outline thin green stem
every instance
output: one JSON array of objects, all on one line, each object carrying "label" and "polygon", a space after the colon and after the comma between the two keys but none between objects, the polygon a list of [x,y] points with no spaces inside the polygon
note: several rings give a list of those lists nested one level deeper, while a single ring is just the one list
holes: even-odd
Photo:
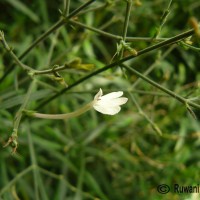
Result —
[{"label": "thin green stem", "polygon": [[29,87],[28,91],[23,102],[23,103],[16,114],[14,120],[13,131],[7,142],[4,146],[4,147],[8,147],[6,146],[11,145],[13,149],[12,152],[15,153],[17,149],[18,145],[18,140],[17,142],[18,134],[18,130],[19,126],[23,113],[24,108],[26,107],[30,98],[30,96],[32,92],[33,87],[35,83],[35,80],[33,80]]},{"label": "thin green stem", "polygon": [[163,41],[159,43],[146,48],[137,52],[139,54],[135,55],[131,55],[126,57],[122,59],[112,63],[87,75],[86,76],[81,78],[77,81],[71,85],[68,86],[68,88],[65,88],[60,91],[56,94],[52,96],[46,100],[42,102],[38,106],[36,109],[37,109],[45,105],[51,101],[64,93],[69,90],[73,88],[81,83],[98,74],[114,67],[124,62],[146,53],[165,46],[168,45],[175,43],[181,40],[194,34],[194,30],[192,29],[169,39],[165,41]]},{"label": "thin green stem", "polygon": [[18,130],[20,122],[22,117],[23,111],[27,105],[31,95],[33,89],[35,85],[35,80],[33,80],[30,85],[24,100],[23,103],[16,114],[14,122],[14,126],[13,126],[14,128],[12,129]]},{"label": "thin green stem", "polygon": [[199,105],[184,98],[172,91],[166,88],[165,88],[159,84],[150,79],[139,72],[133,68],[130,67],[124,64],[120,64],[120,66],[124,68],[133,73],[139,77],[152,85],[157,88],[161,90],[174,98],[182,103],[187,106],[188,105],[198,109],[200,109],[200,105]]},{"label": "thin green stem", "polygon": [[32,111],[26,111],[26,110],[23,112],[29,116],[38,118],[49,119],[68,119],[70,118],[79,116],[84,113],[91,109],[93,105],[93,101],[92,101],[81,108],[73,112],[64,114],[49,114],[35,113]]},{"label": "thin green stem", "polygon": [[70,13],[67,17],[67,19],[69,19],[76,15],[85,8],[95,1],[97,0],[89,0],[89,1],[85,3],[75,10]]},{"label": "thin green stem", "polygon": [[13,52],[11,48],[10,48],[5,39],[3,31],[0,31],[0,40],[2,44],[6,50],[11,56],[14,60],[22,69],[26,70],[28,71],[33,69],[31,68],[30,67],[23,64],[17,57]]},{"label": "thin green stem", "polygon": [[61,71],[68,68],[68,69],[72,68],[76,68],[77,65],[78,67],[81,63],[81,59],[80,58],[77,58],[73,59],[73,60],[69,62],[64,64],[65,65],[60,66],[56,66],[56,64],[52,69],[42,70],[33,70],[32,73],[33,76],[36,75],[52,74],[51,73],[55,74],[55,72]]},{"label": "thin green stem", "polygon": [[185,42],[180,42],[181,45],[188,47],[193,50],[197,52],[200,52],[200,48],[196,47],[193,46],[188,44]]},{"label": "thin green stem", "polygon": [[[59,20],[51,27],[44,33],[33,42],[19,57],[19,60],[23,59],[35,46],[46,38],[52,33],[59,28],[65,24],[68,23],[68,20],[79,13],[80,11],[88,6],[96,0],[91,0],[82,5],[78,8],[70,13],[67,17],[64,17]],[[13,65],[11,65],[11,66],[5,74],[0,80],[1,83],[8,75],[13,69]]]},{"label": "thin green stem", "polygon": [[99,34],[103,36],[108,37],[119,40],[123,39],[122,38],[121,36],[116,35],[100,30],[100,29],[89,26],[77,21],[73,20],[70,19],[69,22],[70,24],[79,26],[86,29],[90,30]]},{"label": "thin green stem", "polygon": [[[132,1],[130,1],[128,0],[127,3],[126,8],[126,12],[125,17],[123,30],[122,37],[123,42],[125,42],[128,28],[129,21],[132,5]],[[124,50],[124,45],[120,52],[119,56],[120,60],[123,56]]]},{"label": "thin green stem", "polygon": [[[70,23],[73,25],[75,25],[79,26],[88,30],[90,30],[99,34],[103,36],[118,40],[122,40],[122,36],[117,35],[103,31],[97,28],[92,27],[84,24],[80,22],[70,19],[69,22]],[[125,40],[129,42],[138,41],[143,41],[152,42],[152,38],[148,37],[126,37],[126,39]],[[170,38],[158,38],[153,41],[161,41],[169,39]]]},{"label": "thin green stem", "polygon": [[[192,29],[190,30],[185,32],[171,38],[167,40],[163,41],[160,42],[156,44],[146,48],[146,49],[139,51],[138,52],[137,56],[138,56],[147,52],[163,47],[167,45],[173,44],[179,42],[179,41],[184,39],[194,34],[194,29]],[[136,56],[132,55],[125,58],[129,59],[128,60]]]},{"label": "thin green stem", "polygon": [[159,27],[158,26],[157,31],[155,35],[155,38],[157,38],[161,31],[164,25],[167,20],[167,18],[170,12],[170,8],[173,0],[170,0],[167,8],[164,12],[161,18],[161,21]]},{"label": "thin green stem", "polygon": [[43,41],[46,37],[66,23],[68,20],[77,14],[83,9],[96,0],[91,0],[82,5],[80,7],[73,11],[66,17],[59,20],[50,28],[38,38],[29,46],[19,58],[20,59],[21,59],[31,51],[39,42]]},{"label": "thin green stem", "polygon": [[106,1],[104,4],[99,6],[90,8],[83,10],[76,15],[77,16],[79,16],[89,12],[93,12],[101,9],[105,9],[105,6],[106,8],[108,4],[107,3]]},{"label": "thin green stem", "polygon": [[[165,51],[163,55],[152,64],[143,74],[143,75],[147,76],[156,66],[158,63],[159,62],[165,58],[175,47],[177,45],[174,45],[170,46],[170,48],[166,51]],[[133,84],[132,87],[136,87],[140,82],[142,79],[138,78]]]},{"label": "thin green stem", "polygon": [[63,15],[66,16],[69,14],[70,4],[70,0],[64,0],[64,6]]},{"label": "thin green stem", "polygon": [[39,71],[41,70],[35,70],[33,71],[33,75],[41,75],[54,73],[60,71],[61,71],[67,68],[68,66],[66,63],[65,65],[56,67],[51,69],[43,70]]},{"label": "thin green stem", "polygon": [[[152,42],[152,39],[151,37],[128,37],[127,35],[126,40],[128,42],[137,42],[141,41]],[[167,40],[170,38],[166,38],[160,37],[161,38],[157,38],[153,40],[155,43],[155,41],[158,42]]]},{"label": "thin green stem", "polygon": [[132,0],[131,1],[127,1],[126,9],[126,13],[125,18],[123,30],[122,39],[125,41],[127,33],[129,21],[131,11],[132,5]]},{"label": "thin green stem", "polygon": [[50,45],[48,56],[47,62],[47,66],[50,64],[52,57],[54,49],[57,43],[57,39],[59,35],[60,31],[61,30],[56,30],[55,35],[52,36],[51,47]]}]

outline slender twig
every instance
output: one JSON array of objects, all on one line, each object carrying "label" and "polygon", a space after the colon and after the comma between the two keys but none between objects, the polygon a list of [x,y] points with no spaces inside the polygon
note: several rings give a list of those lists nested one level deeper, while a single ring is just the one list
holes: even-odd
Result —
[{"label": "slender twig", "polygon": [[37,44],[45,39],[45,38],[56,30],[63,25],[67,23],[68,20],[77,14],[83,9],[89,5],[90,4],[94,2],[96,0],[91,0],[82,5],[78,8],[70,13],[67,17],[62,18],[57,22],[50,28],[38,38],[29,46],[19,58],[20,59],[21,59],[31,51]]},{"label": "slender twig", "polygon": [[90,7],[87,9],[83,10],[76,15],[77,16],[79,16],[89,12],[93,12],[101,9],[105,9],[108,5],[108,4],[106,1],[105,3],[99,6],[90,8]]},{"label": "slender twig", "polygon": [[98,74],[116,66],[124,62],[146,53],[165,46],[168,45],[175,43],[187,37],[191,36],[194,32],[194,30],[192,29],[169,39],[165,41],[159,43],[146,48],[142,50],[137,52],[139,54],[135,55],[131,55],[126,57],[122,59],[112,63],[87,75],[86,76],[81,78],[77,81],[71,85],[68,86],[68,88],[65,88],[61,90],[61,91],[47,99],[48,100],[45,100],[38,105],[36,109],[37,109],[45,105],[51,101],[64,93],[72,88],[73,88],[88,79]]},{"label": "slender twig", "polygon": [[24,99],[23,103],[20,108],[16,114],[14,124],[14,129],[18,130],[20,121],[21,121],[21,116],[22,118],[23,111],[27,105],[31,95],[33,89],[35,84],[35,81],[33,80],[30,85],[28,89],[27,93]]},{"label": "slender twig", "polygon": [[[126,41],[126,37],[128,28],[129,21],[132,5],[132,1],[128,0],[127,3],[126,8],[126,12],[125,17],[123,30],[122,37],[122,41],[124,42]],[[124,51],[124,47],[123,47],[120,52],[119,56],[120,60],[123,56]]]},{"label": "slender twig", "polygon": [[63,15],[66,16],[69,14],[70,4],[70,0],[64,0],[64,6]]},{"label": "slender twig", "polygon": [[23,103],[16,114],[16,115],[14,119],[13,131],[10,137],[7,142],[4,146],[5,147],[6,147],[11,144],[11,145],[13,149],[13,153],[15,153],[17,149],[18,145],[18,141],[17,140],[18,136],[18,132],[19,126],[23,113],[24,108],[26,107],[30,98],[30,96],[34,87],[35,83],[35,80],[33,80],[29,87],[28,91],[23,102]]},{"label": "slender twig", "polygon": [[164,25],[167,20],[167,18],[170,12],[170,8],[173,0],[170,0],[167,8],[164,12],[161,18],[161,21],[159,27],[158,26],[157,31],[154,37],[157,38],[159,35]]},{"label": "slender twig", "polygon": [[[148,42],[152,42],[152,38],[150,37],[131,37],[127,36],[126,39],[127,42],[138,42],[143,41]],[[170,38],[166,38],[160,37],[153,40],[155,43],[155,41],[158,42],[167,40]]]},{"label": "slender twig", "polygon": [[32,75],[38,75],[47,74],[54,73],[60,71],[61,71],[67,68],[69,66],[66,64],[61,66],[55,67],[51,68],[53,69],[41,70],[42,71],[38,70],[34,70]]},{"label": "slender twig", "polygon": [[36,75],[49,74],[53,73],[54,74],[59,71],[61,71],[68,68],[68,69],[75,68],[81,68],[81,64],[82,66],[88,66],[93,64],[82,64],[80,63],[82,62],[80,58],[77,58],[73,59],[73,60],[69,62],[64,64],[65,65],[60,66],[54,65],[52,69],[42,70],[33,70],[31,73],[31,75],[34,75],[32,76]]},{"label": "slender twig", "polygon": [[[97,28],[92,27],[84,24],[80,22],[70,19],[69,22],[70,23],[73,25],[76,25],[86,29],[90,30],[99,34],[103,36],[118,40],[122,40],[122,36],[117,35],[103,31]],[[126,39],[125,40],[129,42],[136,41],[143,41],[152,42],[152,38],[150,37],[126,37]],[[158,38],[153,41],[161,41],[169,39],[170,38]]]},{"label": "slender twig", "polygon": [[132,0],[129,0],[127,1],[126,12],[124,24],[123,30],[122,39],[125,41],[127,33],[129,21],[131,11],[132,5]]},{"label": "slender twig", "polygon": [[139,72],[133,68],[130,67],[124,64],[120,64],[120,66],[124,68],[133,73],[139,77],[152,85],[157,88],[171,96],[182,103],[188,107],[188,105],[198,109],[200,109],[200,105],[188,100],[189,99],[186,99],[182,97],[174,92],[164,87],[150,79]]},{"label": "slender twig", "polygon": [[52,37],[51,44],[49,50],[47,61],[47,66],[50,64],[54,50],[55,47],[57,43],[57,39],[60,33],[60,32],[59,28],[58,31],[57,29],[55,33]]},{"label": "slender twig", "polygon": [[89,0],[89,1],[85,3],[75,10],[70,13],[67,17],[67,19],[69,19],[76,15],[85,8],[95,1],[97,0]]},{"label": "slender twig", "polygon": [[[8,45],[5,39],[4,34],[1,30],[0,33],[0,40],[2,43],[4,47],[9,53],[16,63],[17,64],[24,70],[28,71],[29,75],[36,75],[41,74],[56,73],[54,72],[59,71],[64,69],[69,65],[65,64],[64,66],[58,67],[52,69],[44,70],[35,70],[28,66],[23,64],[14,53],[10,47]],[[52,53],[55,46],[55,42],[53,42],[52,43],[52,44],[49,51],[49,55],[47,63],[49,64],[49,61],[50,63]],[[53,38],[53,41],[57,38],[57,37],[59,33],[60,32],[56,32],[55,38]]]},{"label": "slender twig", "polygon": [[7,43],[5,39],[3,31],[0,31],[0,41],[3,45],[4,47],[12,57],[17,64],[23,69],[29,71],[33,69],[31,68],[30,67],[23,64],[17,57],[13,52],[12,50]]},{"label": "slender twig", "polygon": [[86,29],[90,30],[99,34],[103,36],[108,37],[119,40],[123,39],[122,38],[121,36],[116,35],[100,30],[100,29],[89,26],[77,21],[73,20],[70,19],[68,22],[73,25],[76,25]]},{"label": "slender twig", "polygon": [[[176,46],[177,45],[174,45],[170,46],[170,48],[164,52],[164,54],[151,65],[143,74],[143,75],[147,76],[156,66],[158,63],[159,62],[164,59],[168,54],[169,56],[169,54]],[[132,87],[136,87],[140,82],[142,79],[138,78],[133,84]]]},{"label": "slender twig", "polygon": [[[89,0],[89,1],[82,5],[78,8],[70,13],[67,17],[64,16],[59,20],[51,27],[44,33],[33,42],[19,57],[19,60],[23,59],[35,46],[46,38],[52,33],[56,30],[58,29],[65,24],[68,23],[68,20],[79,13],[80,11],[88,6],[96,0]],[[9,74],[13,69],[13,65],[11,65],[11,66],[5,74],[0,80],[1,83]]]},{"label": "slender twig", "polygon": [[181,45],[188,47],[188,48],[193,50],[197,52],[200,52],[200,48],[199,47],[195,47],[186,43],[187,42],[180,42]]}]

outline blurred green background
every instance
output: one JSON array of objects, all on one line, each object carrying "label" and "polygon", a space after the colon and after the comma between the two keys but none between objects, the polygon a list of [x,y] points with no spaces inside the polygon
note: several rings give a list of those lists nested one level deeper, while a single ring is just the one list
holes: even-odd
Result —
[{"label": "blurred green background", "polygon": [[[104,115],[92,110],[76,118],[60,121],[23,117],[18,131],[18,141],[19,145],[16,153],[12,154],[12,147],[3,148],[12,132],[15,115],[23,102],[29,86],[32,80],[19,66],[13,64],[13,60],[1,44],[0,51],[0,119],[1,123],[0,130],[1,151],[0,156],[0,199],[7,200],[51,199],[60,200],[85,200],[90,199],[99,200],[151,200],[170,199],[174,200],[185,199],[195,200],[200,198],[200,193],[177,193],[172,190],[175,183],[181,186],[195,186],[200,184],[200,139],[199,110],[193,110],[197,119],[187,111],[185,105],[170,97],[166,94],[118,66],[96,75],[64,93],[36,111],[44,113],[66,113],[74,111],[92,100],[101,87],[105,93],[117,91],[124,91],[124,95],[130,100],[123,106],[119,114],[112,116]],[[79,57],[81,65],[73,66],[58,73],[66,83],[56,81],[46,76],[35,76],[36,82],[26,109],[35,110],[41,102],[65,88],[65,84],[71,85],[89,73],[102,67],[117,59],[117,45],[120,41],[73,24],[66,24],[48,36],[45,40],[41,42],[25,57],[21,61],[34,69],[42,70],[73,61]],[[126,64],[143,73],[151,68],[150,78],[156,82],[184,97],[199,103],[199,83],[200,75],[199,68],[200,44],[198,36],[189,38],[196,50],[179,44],[175,44],[155,50],[130,60]],[[143,37],[130,43],[130,47],[137,50],[141,50],[161,40],[172,37],[194,27],[190,22],[192,17],[199,21],[200,2],[195,0],[182,0],[172,1],[165,24],[161,27],[163,13],[167,10],[170,1],[162,0],[134,0],[132,5],[127,33],[128,37]],[[28,48],[33,41],[46,31],[61,18],[61,12],[69,2],[69,13],[87,2],[83,0],[72,1],[22,0],[0,0],[0,29],[4,31],[6,40],[18,57]],[[126,11],[127,2],[122,0],[100,0],[94,2],[80,12],[73,20],[118,36],[122,36]],[[172,189],[168,194],[160,194],[157,190],[157,185],[166,184]],[[162,28],[156,40],[152,40],[160,27]],[[125,51],[123,56],[130,55],[130,51]]]}]

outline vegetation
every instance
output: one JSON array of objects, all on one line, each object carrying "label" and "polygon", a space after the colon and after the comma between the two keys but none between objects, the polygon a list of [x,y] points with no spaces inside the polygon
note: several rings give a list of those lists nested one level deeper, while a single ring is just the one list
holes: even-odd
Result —
[{"label": "vegetation", "polygon": [[[198,23],[200,2],[193,0],[184,1],[162,0],[98,0],[78,1],[2,0],[0,4],[0,74],[0,118],[1,122],[0,131],[1,152],[0,157],[0,199],[11,200],[28,199],[41,200],[56,199],[79,200],[83,199],[104,200],[148,200],[170,199],[174,200],[185,199],[195,200],[200,198],[199,173],[200,155],[198,151],[200,147],[200,135],[199,114],[200,109],[199,70],[200,32]],[[101,88],[104,94],[120,91],[124,92],[123,96],[128,98],[128,102],[121,106],[121,111],[115,115],[106,115],[98,112],[92,108],[94,97]],[[34,118],[35,112],[47,114],[58,114],[75,113],[62,120]],[[175,184],[183,186],[199,187],[199,192],[175,190]],[[167,186],[171,189],[168,193]]]}]

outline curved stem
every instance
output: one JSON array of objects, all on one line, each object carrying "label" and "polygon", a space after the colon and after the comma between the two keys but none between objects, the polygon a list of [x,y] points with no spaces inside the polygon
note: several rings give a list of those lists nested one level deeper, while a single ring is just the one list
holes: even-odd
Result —
[{"label": "curved stem", "polygon": [[76,117],[86,112],[92,108],[93,104],[94,101],[92,101],[81,108],[73,112],[64,114],[48,114],[36,113],[32,113],[30,114],[28,113],[32,111],[26,111],[25,110],[25,114],[27,112],[27,114],[33,117],[39,118],[50,119],[68,119],[74,117]]}]

